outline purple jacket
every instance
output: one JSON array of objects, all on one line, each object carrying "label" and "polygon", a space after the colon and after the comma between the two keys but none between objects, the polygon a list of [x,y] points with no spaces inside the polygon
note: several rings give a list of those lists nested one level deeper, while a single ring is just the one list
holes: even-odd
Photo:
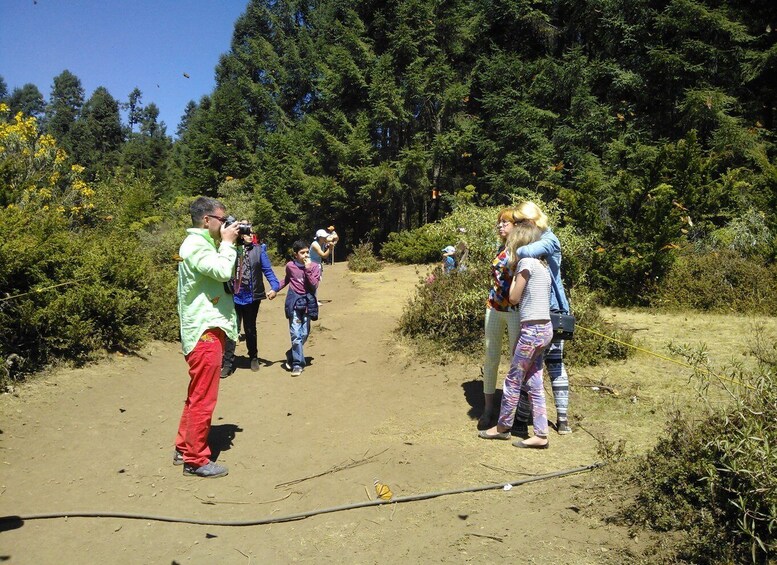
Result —
[{"label": "purple jacket", "polygon": [[279,291],[288,286],[298,294],[304,295],[306,292],[313,291],[317,288],[320,280],[321,272],[321,267],[316,263],[311,261],[307,269],[300,264],[294,261],[289,261],[285,267],[285,277],[278,290]]},{"label": "purple jacket", "polygon": [[281,284],[280,289],[289,286],[285,304],[285,313],[287,318],[291,320],[294,311],[302,311],[314,320],[318,319],[318,308],[316,296],[316,291],[321,277],[321,266],[313,261],[306,268],[294,261],[289,261],[286,266],[286,272],[284,280]]}]

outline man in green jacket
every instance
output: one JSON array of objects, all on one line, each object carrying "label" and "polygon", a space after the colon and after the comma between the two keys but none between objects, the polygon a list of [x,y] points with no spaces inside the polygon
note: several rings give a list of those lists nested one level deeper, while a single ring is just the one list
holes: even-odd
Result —
[{"label": "man in green jacket", "polygon": [[183,352],[189,367],[190,383],[175,443],[174,464],[183,464],[183,475],[213,478],[228,474],[227,468],[210,460],[211,453],[207,440],[217,399],[223,353],[226,339],[237,340],[237,322],[232,296],[227,293],[223,283],[232,278],[237,251],[235,243],[238,236],[238,223],[224,227],[227,218],[224,206],[215,199],[199,197],[189,206],[193,227],[187,230],[187,235],[179,250],[180,261],[178,271],[178,309]]}]

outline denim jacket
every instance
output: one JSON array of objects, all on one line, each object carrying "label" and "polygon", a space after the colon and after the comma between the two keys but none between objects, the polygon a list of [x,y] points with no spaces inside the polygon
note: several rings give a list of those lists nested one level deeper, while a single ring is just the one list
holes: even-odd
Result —
[{"label": "denim jacket", "polygon": [[543,232],[540,240],[534,242],[519,248],[517,252],[520,258],[530,257],[531,258],[543,258],[547,261],[551,276],[550,310],[553,312],[570,313],[570,307],[565,293],[561,276],[561,268],[562,256],[560,242],[553,232],[548,228]]}]

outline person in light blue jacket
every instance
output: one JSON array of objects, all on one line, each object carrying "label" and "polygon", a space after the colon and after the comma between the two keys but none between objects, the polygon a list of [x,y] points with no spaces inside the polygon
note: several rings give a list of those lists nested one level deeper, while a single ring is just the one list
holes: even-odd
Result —
[{"label": "person in light blue jacket", "polygon": [[[529,222],[542,230],[541,240],[537,241],[519,248],[517,252],[520,257],[542,258],[547,261],[551,276],[550,312],[570,313],[570,307],[565,293],[561,276],[562,251],[559,240],[549,227],[547,215],[533,202],[523,202],[514,209],[515,220]],[[546,350],[544,360],[551,382],[557,414],[556,430],[560,434],[568,434],[572,432],[568,418],[569,384],[568,376],[563,361],[564,340],[554,340]],[[531,408],[528,397],[522,395],[517,409],[513,431],[514,435],[528,437],[528,423],[531,416]]]}]

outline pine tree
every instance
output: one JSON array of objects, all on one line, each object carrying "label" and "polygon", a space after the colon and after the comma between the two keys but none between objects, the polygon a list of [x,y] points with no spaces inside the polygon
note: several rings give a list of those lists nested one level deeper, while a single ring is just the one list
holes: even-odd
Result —
[{"label": "pine tree", "polygon": [[93,179],[112,170],[118,162],[118,153],[123,141],[123,134],[119,111],[119,104],[104,87],[98,87],[83,107],[79,116],[68,132],[68,137],[70,145],[70,160],[85,167],[87,179]]},{"label": "pine tree", "polygon": [[172,142],[166,134],[166,125],[158,122],[159,110],[155,103],[151,103],[143,109],[136,107],[135,114],[139,124],[139,131],[130,134],[122,149],[121,162],[122,166],[139,175],[148,174],[153,185],[158,186],[165,181],[167,174],[167,164],[171,152]]},{"label": "pine tree", "polygon": [[38,87],[33,84],[29,83],[22,87],[14,89],[8,98],[8,104],[13,116],[18,112],[22,112],[27,116],[34,117],[39,120],[43,116],[45,109],[45,101]]},{"label": "pine tree", "polygon": [[49,102],[46,108],[46,120],[47,132],[55,137],[66,151],[72,151],[75,144],[71,131],[79,116],[84,102],[84,92],[80,79],[66,69],[61,74],[54,78],[53,85],[50,95]]}]

